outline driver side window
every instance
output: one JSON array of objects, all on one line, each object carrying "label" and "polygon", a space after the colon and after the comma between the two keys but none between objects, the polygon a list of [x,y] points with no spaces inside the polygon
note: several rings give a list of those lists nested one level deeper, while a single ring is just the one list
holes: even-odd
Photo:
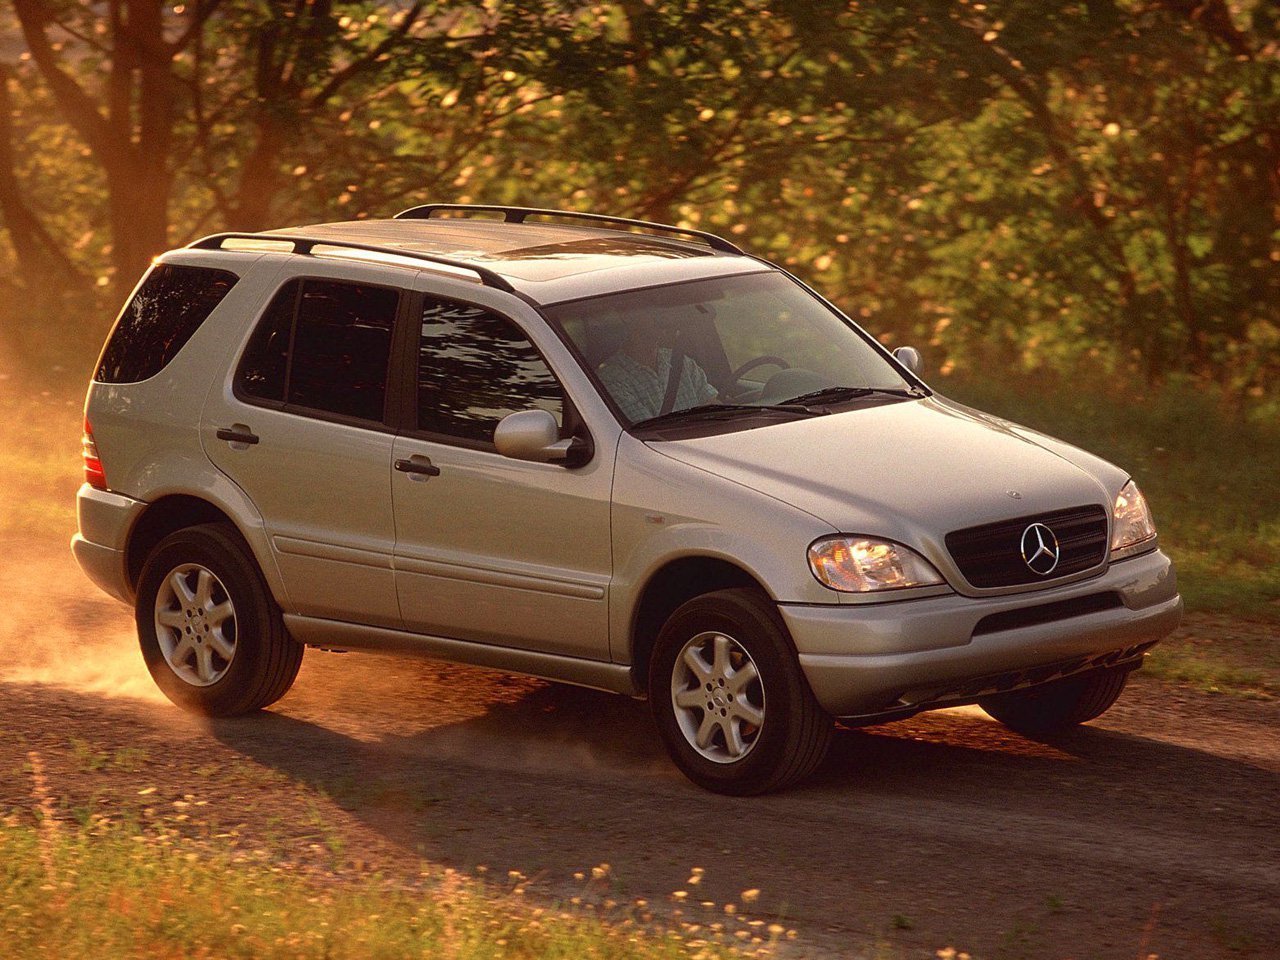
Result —
[{"label": "driver side window", "polygon": [[491,445],[497,423],[508,414],[531,409],[545,409],[563,423],[564,390],[535,347],[513,322],[482,307],[428,297],[422,315],[418,365],[418,430],[476,445]]},{"label": "driver side window", "polygon": [[718,314],[714,323],[731,369],[738,370],[758,358],[775,356],[786,361],[782,364],[760,364],[757,372],[749,375],[754,380],[763,381],[778,370],[789,366],[810,369],[822,369],[831,363],[830,347],[814,337],[808,325],[795,315],[785,302],[762,296],[759,303],[741,304],[738,310]]}]

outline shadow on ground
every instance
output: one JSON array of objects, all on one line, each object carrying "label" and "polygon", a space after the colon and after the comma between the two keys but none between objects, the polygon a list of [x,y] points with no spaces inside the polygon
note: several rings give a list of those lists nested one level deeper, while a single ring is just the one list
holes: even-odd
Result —
[{"label": "shadow on ground", "polygon": [[[576,872],[607,861],[621,894],[659,900],[680,889],[721,906],[747,888],[761,888],[760,911],[838,939],[890,936],[926,947],[956,940],[983,956],[1036,956],[1065,949],[1093,956],[1133,956],[1138,947],[1166,956],[1245,955],[1280,936],[1280,882],[1273,859],[1280,777],[1273,769],[1127,732],[1122,723],[1085,728],[1050,744],[1025,740],[971,711],[952,711],[862,731],[840,731],[830,757],[812,780],[787,794],[751,799],[716,797],[688,785],[666,761],[644,704],[586,690],[499,678],[476,671],[426,665],[420,675],[443,671],[486,706],[475,715],[434,726],[430,700],[379,701],[380,711],[412,730],[402,733],[366,709],[352,734],[306,716],[316,708],[307,696],[261,717],[212,723],[212,734],[226,746],[331,797],[388,839],[430,859],[468,868],[481,864],[546,877],[553,894]],[[1138,685],[1131,708],[1160,709],[1158,685]],[[706,871],[697,889],[686,883],[694,866]]]}]

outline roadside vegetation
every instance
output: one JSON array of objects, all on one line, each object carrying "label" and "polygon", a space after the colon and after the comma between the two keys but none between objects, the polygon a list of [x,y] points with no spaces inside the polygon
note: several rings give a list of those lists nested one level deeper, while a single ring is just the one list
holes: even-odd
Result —
[{"label": "roadside vegetation", "polygon": [[[1066,369],[1090,361],[1119,382],[1155,385],[1188,375],[1272,416],[1280,409],[1280,140],[1274,123],[1280,95],[1280,12],[1271,0],[1005,0],[895,4],[702,0],[698,4],[343,0],[276,5],[255,0],[179,3],[131,0],[132,17],[108,18],[92,0],[17,0],[0,8],[0,34],[16,51],[0,72],[0,265],[0,337],[27,351],[46,338],[75,336],[120,302],[156,253],[212,232],[386,216],[420,202],[505,203],[631,216],[715,231],[792,268],[897,342],[937,340],[954,369]],[[34,304],[53,306],[48,323],[31,322]]]},{"label": "roadside vegetation", "polygon": [[1246,621],[1227,616],[1200,615],[1154,650],[1144,667],[1144,674],[1177,683],[1187,684],[1211,693],[1226,692],[1257,699],[1270,699],[1280,696],[1280,646],[1277,642],[1277,627],[1275,621]]},{"label": "roadside vegetation", "polygon": [[[452,870],[436,870],[414,887],[375,877],[357,883],[290,871],[267,859],[234,858],[214,842],[186,842],[176,831],[139,832],[137,827],[93,820],[73,830],[48,821],[35,828],[12,816],[0,822],[0,934],[8,960],[84,956],[147,960],[166,957],[215,957],[221,960],[408,960],[415,957],[466,960],[545,958],[549,960],[670,960],[698,955],[708,960],[748,955],[734,946],[662,929],[643,909],[617,910],[604,921],[582,908],[542,907],[522,901],[516,887],[498,893]],[[750,949],[757,955],[782,934],[780,929]]]},{"label": "roadside vegetation", "polygon": [[[62,523],[75,445],[63,432],[112,315],[155,253],[215,230],[388,216],[416,202],[507,203],[640,217],[719,232],[807,278],[890,345],[913,344],[926,353],[925,378],[944,392],[1074,442],[1132,470],[1150,500],[1191,608],[1280,622],[1280,141],[1273,118],[1280,99],[1280,13],[1272,2],[1045,3],[1040,0],[900,6],[712,0],[692,14],[673,4],[393,4],[361,0],[274,6],[246,0],[175,5],[142,0],[127,26],[81,0],[57,6],[22,0],[0,12],[0,31],[25,51],[0,77],[0,415],[21,433],[2,469],[30,498],[0,519],[0,531]],[[13,390],[22,370],[38,371],[21,397]]]},{"label": "roadside vegetation", "polygon": [[[889,345],[914,344],[925,354],[924,378],[944,394],[1075,443],[1131,470],[1149,499],[1193,619],[1149,657],[1147,675],[1253,697],[1280,697],[1280,132],[1280,8],[1268,0],[870,4],[711,0],[697,4],[590,3],[297,2],[136,0],[109,18],[93,0],[0,3],[0,39],[11,53],[0,73],[0,544],[17,565],[27,544],[63,546],[74,529],[83,388],[112,316],[154,254],[212,232],[386,216],[418,202],[505,203],[642,217],[720,233],[810,280]],[[524,903],[514,887],[434,872],[415,884],[288,870],[277,857],[242,859],[227,841],[194,843],[152,823],[26,813],[0,816],[0,955],[17,960],[53,957],[382,958],[719,958],[736,949],[686,925],[674,937],[625,908],[609,917]],[[77,763],[118,773],[116,760],[77,746]]]}]

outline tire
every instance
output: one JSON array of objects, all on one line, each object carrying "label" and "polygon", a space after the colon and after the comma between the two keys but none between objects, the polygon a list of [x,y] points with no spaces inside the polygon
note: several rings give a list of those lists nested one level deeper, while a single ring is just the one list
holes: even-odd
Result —
[{"label": "tire", "polygon": [[253,712],[274,703],[289,690],[300,668],[304,648],[290,637],[253,556],[235,528],[227,522],[185,528],[162,539],[146,560],[138,583],[135,617],[142,654],[154,681],[170,700],[188,711],[209,716],[231,716]]},{"label": "tire", "polygon": [[981,700],[979,704],[987,714],[1014,731],[1033,737],[1060,733],[1100,716],[1116,702],[1125,687],[1131,669],[1107,669]]},{"label": "tire", "polygon": [[809,775],[825,757],[832,739],[833,721],[815,701],[775,607],[764,597],[748,588],[717,591],[692,599],[677,609],[660,630],[650,664],[649,696],[657,727],[675,764],[694,783],[712,792],[734,795],[753,795],[781,789]]}]

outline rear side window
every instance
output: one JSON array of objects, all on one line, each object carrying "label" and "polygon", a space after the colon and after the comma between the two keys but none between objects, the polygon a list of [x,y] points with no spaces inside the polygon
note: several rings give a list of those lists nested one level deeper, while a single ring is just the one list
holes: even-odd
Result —
[{"label": "rear side window", "polygon": [[98,382],[115,384],[139,382],[155,376],[172,360],[239,279],[236,275],[225,270],[181,265],[161,264],[154,267],[124,309],[103,352],[95,377]]},{"label": "rear side window", "polygon": [[291,281],[276,294],[252,336],[236,377],[239,391],[255,398],[358,419],[382,421],[392,335],[399,299],[397,290],[343,282],[308,279]]}]

